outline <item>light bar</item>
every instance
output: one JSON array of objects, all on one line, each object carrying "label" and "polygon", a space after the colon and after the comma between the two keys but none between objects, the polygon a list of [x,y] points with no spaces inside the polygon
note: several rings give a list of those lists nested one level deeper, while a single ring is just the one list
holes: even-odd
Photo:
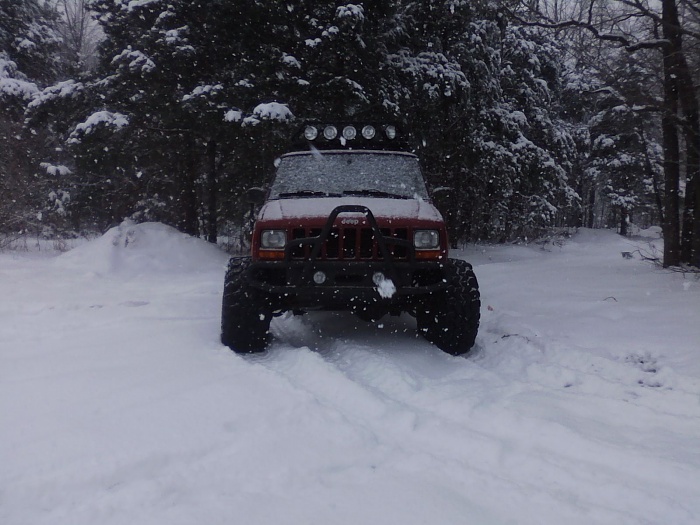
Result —
[{"label": "light bar", "polygon": [[372,124],[347,124],[340,128],[335,124],[314,123],[305,126],[302,134],[304,139],[310,141],[315,141],[320,138],[329,141],[333,141],[340,136],[341,140],[351,141],[357,139],[359,136],[368,141],[392,141],[398,138],[398,131],[395,125],[381,125],[377,126]]}]

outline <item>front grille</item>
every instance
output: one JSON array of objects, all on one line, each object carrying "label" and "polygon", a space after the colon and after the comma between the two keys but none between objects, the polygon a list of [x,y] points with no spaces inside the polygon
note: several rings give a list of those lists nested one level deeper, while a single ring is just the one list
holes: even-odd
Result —
[{"label": "front grille", "polygon": [[[377,260],[382,259],[381,251],[374,232],[371,228],[336,228],[332,229],[322,248],[319,258],[326,260]],[[318,236],[322,233],[320,228],[297,228],[292,231],[291,254],[292,259],[303,259],[309,257],[313,248],[312,245],[295,244],[294,240]],[[381,233],[385,237],[388,249],[395,260],[406,260],[408,256],[408,249],[404,246],[398,246],[391,242],[391,238],[404,240],[408,240],[408,228],[382,228]]]}]

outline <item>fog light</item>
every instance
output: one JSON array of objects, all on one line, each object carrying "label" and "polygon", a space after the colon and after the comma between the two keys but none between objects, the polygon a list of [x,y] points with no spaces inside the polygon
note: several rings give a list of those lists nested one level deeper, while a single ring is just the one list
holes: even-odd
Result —
[{"label": "fog light", "polygon": [[373,275],[372,280],[375,285],[379,286],[380,284],[386,280],[386,279],[385,275],[381,272],[375,272]]},{"label": "fog light", "polygon": [[319,285],[323,284],[326,280],[327,279],[326,274],[322,271],[318,271],[314,273],[313,278],[314,282]]}]

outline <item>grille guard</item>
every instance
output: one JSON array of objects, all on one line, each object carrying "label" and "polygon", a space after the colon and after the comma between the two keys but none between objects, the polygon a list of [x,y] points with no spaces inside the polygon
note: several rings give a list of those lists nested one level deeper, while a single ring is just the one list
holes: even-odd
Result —
[{"label": "grille guard", "polygon": [[406,248],[408,261],[415,262],[415,247],[410,240],[391,237],[386,237],[382,232],[372,212],[368,207],[361,205],[341,205],[332,210],[319,236],[296,239],[285,247],[285,262],[289,263],[292,259],[292,246],[298,246],[311,245],[311,252],[304,264],[303,270],[291,285],[298,286],[310,277],[314,266],[320,255],[324,244],[329,238],[337,217],[344,213],[362,213],[369,222],[377,243],[385,272],[397,286],[402,286],[396,266],[388,245],[394,245]]}]

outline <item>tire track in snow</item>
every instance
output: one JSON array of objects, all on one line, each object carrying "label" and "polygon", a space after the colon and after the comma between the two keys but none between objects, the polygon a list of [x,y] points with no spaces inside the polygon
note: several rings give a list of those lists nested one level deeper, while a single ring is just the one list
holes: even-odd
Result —
[{"label": "tire track in snow", "polygon": [[[636,515],[640,521],[653,515],[656,508],[668,508],[668,501],[675,501],[678,523],[685,523],[693,513],[683,508],[684,497],[692,498],[695,470],[679,463],[672,452],[676,446],[686,446],[685,433],[663,436],[670,453],[658,455],[658,435],[650,443],[638,418],[651,412],[661,391],[642,387],[634,378],[638,371],[628,364],[589,355],[584,351],[544,340],[520,323],[497,316],[485,320],[476,353],[467,359],[449,356],[411,335],[411,324],[404,319],[384,321],[383,329],[366,325],[348,315],[315,314],[306,319],[281,319],[272,328],[277,340],[262,363],[342,412],[348,420],[371,430],[379,443],[402,452],[401,468],[445,473],[453,485],[478,491],[480,500],[488,499],[493,490],[522,495],[523,506],[534,497],[545,497],[550,505],[576,508],[584,515],[588,509],[599,508],[601,522],[625,523],[625,516]],[[646,508],[621,509],[620,501],[648,501]],[[619,415],[601,414],[597,405],[601,399]],[[689,418],[688,431],[699,415],[685,412],[677,416]],[[491,488],[488,492],[472,483],[477,479]],[[606,484],[616,487],[613,495],[600,488]],[[674,396],[687,394],[670,390],[663,394]],[[635,396],[628,396],[630,389],[643,390]],[[663,411],[660,418],[678,418]],[[510,323],[515,331],[502,329]],[[635,480],[630,486],[620,480]]]}]

